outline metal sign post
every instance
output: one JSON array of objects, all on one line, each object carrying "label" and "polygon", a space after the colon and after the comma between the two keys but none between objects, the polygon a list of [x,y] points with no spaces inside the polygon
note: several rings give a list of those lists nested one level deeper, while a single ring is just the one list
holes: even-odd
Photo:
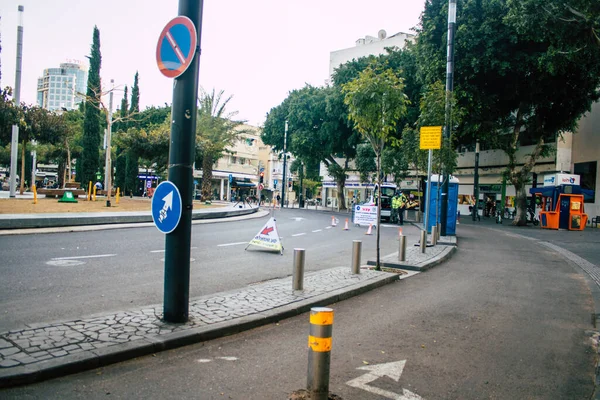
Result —
[{"label": "metal sign post", "polygon": [[441,142],[442,126],[430,126],[426,127],[421,127],[420,132],[420,150],[428,149],[428,163],[427,178],[425,218],[424,219],[425,232],[427,232],[429,228],[429,220],[431,196],[431,180],[432,158],[432,149],[441,149]]},{"label": "metal sign post", "polygon": [[166,234],[165,247],[164,307],[164,321],[174,323],[187,322],[189,313],[190,248],[191,244],[191,220],[193,204],[193,171],[196,127],[197,105],[201,26],[202,20],[203,0],[179,0],[179,16],[167,24],[160,36],[157,46],[157,62],[162,73],[167,76],[175,78],[173,84],[173,96],[169,154],[168,179],[179,191],[182,204],[180,220],[172,232]]}]

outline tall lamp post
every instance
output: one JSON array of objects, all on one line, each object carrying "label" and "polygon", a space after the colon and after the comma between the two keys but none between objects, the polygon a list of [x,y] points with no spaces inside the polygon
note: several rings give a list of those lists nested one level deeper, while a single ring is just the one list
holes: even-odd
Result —
[{"label": "tall lamp post", "polygon": [[[23,18],[24,6],[20,5],[18,7],[19,19],[17,29],[17,51],[16,58],[15,81],[14,94],[13,98],[17,108],[20,104],[20,91],[21,81],[22,59],[23,31]],[[9,197],[15,197],[16,193],[16,184],[18,149],[19,126],[15,123],[12,127],[11,148],[10,179],[9,184]],[[21,177],[22,181],[25,177]]]},{"label": "tall lamp post", "polygon": [[[454,51],[454,36],[456,24],[456,0],[449,0],[448,9],[448,23],[447,46],[447,68],[446,91],[446,106],[444,135],[447,145],[449,142],[451,127],[451,99],[453,88]],[[448,205],[449,176],[447,167],[445,164],[443,182],[440,205],[441,205],[441,211],[440,215],[441,221],[441,225],[440,236],[446,236],[447,225]]]},{"label": "tall lamp post", "polygon": [[285,124],[284,144],[283,153],[283,158],[284,156],[283,165],[282,188],[282,192],[281,199],[282,201],[281,206],[283,209],[283,207],[285,203],[285,195],[287,188],[286,164],[287,158],[287,138],[288,126],[288,122],[286,119]]},{"label": "tall lamp post", "polygon": [[476,142],[475,154],[474,175],[474,205],[472,215],[472,221],[476,221],[478,214],[478,209],[479,187],[479,175],[478,171],[479,163],[479,156],[480,148],[479,139]]}]

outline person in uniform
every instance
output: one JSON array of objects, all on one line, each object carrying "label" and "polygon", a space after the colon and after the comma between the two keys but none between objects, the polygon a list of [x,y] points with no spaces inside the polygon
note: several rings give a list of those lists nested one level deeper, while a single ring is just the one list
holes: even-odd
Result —
[{"label": "person in uniform", "polygon": [[405,212],[407,205],[408,200],[406,196],[401,192],[398,200],[399,206],[398,210],[399,222],[400,225],[403,225],[403,221]]}]

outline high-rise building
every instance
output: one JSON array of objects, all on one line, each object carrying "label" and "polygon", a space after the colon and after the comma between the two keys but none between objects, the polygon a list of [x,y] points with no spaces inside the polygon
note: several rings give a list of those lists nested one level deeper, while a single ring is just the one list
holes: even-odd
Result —
[{"label": "high-rise building", "polygon": [[38,78],[37,93],[37,104],[41,107],[52,111],[65,109],[70,110],[75,108],[84,100],[87,87],[87,81],[88,73],[87,66],[83,65],[77,61],[70,61],[63,63],[57,68],[51,68],[45,69],[42,77]]}]

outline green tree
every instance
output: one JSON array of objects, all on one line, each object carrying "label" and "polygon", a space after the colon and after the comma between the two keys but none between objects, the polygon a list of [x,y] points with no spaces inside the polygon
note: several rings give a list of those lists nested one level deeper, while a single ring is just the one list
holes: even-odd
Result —
[{"label": "green tree", "polygon": [[83,130],[82,150],[80,167],[77,171],[77,178],[81,183],[82,187],[86,187],[88,182],[96,180],[96,173],[100,168],[100,148],[102,135],[101,132],[101,113],[100,108],[102,91],[101,90],[100,70],[101,66],[100,35],[98,28],[95,25],[93,33],[93,40],[91,48],[90,63],[86,96]]},{"label": "green tree", "polygon": [[[126,153],[121,146],[117,145],[116,151],[115,168],[115,186],[123,190],[125,189],[126,173]],[[128,100],[128,89],[125,85],[124,91],[124,95],[120,105],[119,114],[121,121],[113,123],[113,129],[116,134],[126,131],[127,122],[125,120],[128,114],[128,109],[129,105]]]},{"label": "green tree", "polygon": [[[458,5],[458,29],[456,37],[455,92],[459,104],[469,117],[459,126],[457,140],[464,143],[473,143],[477,137],[490,148],[503,149],[509,159],[506,175],[515,188],[517,215],[513,223],[520,226],[526,224],[526,195],[525,186],[536,163],[540,158],[551,154],[553,147],[547,143],[555,141],[564,132],[573,131],[579,119],[600,96],[600,50],[595,33],[596,25],[592,22],[584,23],[582,19],[570,23],[556,19],[560,14],[551,15],[546,11],[556,6],[561,11],[572,13],[571,9],[597,10],[598,6],[584,1],[565,2],[538,0],[513,1],[509,0],[464,0]],[[422,16],[418,45],[420,70],[425,81],[431,83],[444,76],[446,56],[444,33],[447,27],[446,0],[429,0]],[[524,161],[516,157],[520,146],[532,144],[533,148]]]},{"label": "green tree", "polygon": [[355,157],[357,145],[360,139],[359,135],[353,131],[351,126],[346,117],[346,107],[339,87],[329,87],[319,88],[308,85],[301,89],[292,91],[289,95],[279,106],[275,107],[268,113],[263,130],[262,139],[264,143],[273,146],[276,151],[283,151],[285,127],[285,120],[289,123],[287,150],[297,157],[302,159],[305,164],[313,166],[321,162],[325,164],[329,173],[336,181],[338,189],[338,203],[341,209],[345,209],[344,187],[350,160]]},{"label": "green tree", "polygon": [[[360,73],[358,78],[343,85],[342,90],[345,95],[344,102],[348,107],[348,115],[350,120],[354,122],[355,127],[371,145],[376,156],[377,170],[378,198],[381,198],[381,157],[386,144],[391,133],[395,131],[397,123],[406,114],[408,99],[404,92],[403,78],[390,69],[384,69],[376,65],[371,65]],[[377,245],[376,269],[380,270],[380,227],[381,207],[377,209]]]},{"label": "green tree", "polygon": [[[125,181],[124,193],[137,194],[141,194],[138,187],[139,161],[139,154],[130,148],[126,154]],[[139,112],[139,74],[136,72],[132,89],[131,98],[131,103],[128,114],[129,120],[127,124],[129,127],[133,126],[137,127],[136,121],[140,117],[137,115]]]},{"label": "green tree", "polygon": [[241,128],[245,121],[237,120],[232,119],[237,115],[237,111],[230,112],[226,109],[232,97],[223,98],[224,91],[216,92],[213,88],[212,92],[208,93],[201,88],[201,94],[199,100],[199,104],[197,121],[196,144],[201,154],[202,168],[203,177],[201,191],[203,199],[209,201],[212,199],[212,169],[214,164],[224,153],[227,147],[233,145],[240,135],[248,132]]}]

